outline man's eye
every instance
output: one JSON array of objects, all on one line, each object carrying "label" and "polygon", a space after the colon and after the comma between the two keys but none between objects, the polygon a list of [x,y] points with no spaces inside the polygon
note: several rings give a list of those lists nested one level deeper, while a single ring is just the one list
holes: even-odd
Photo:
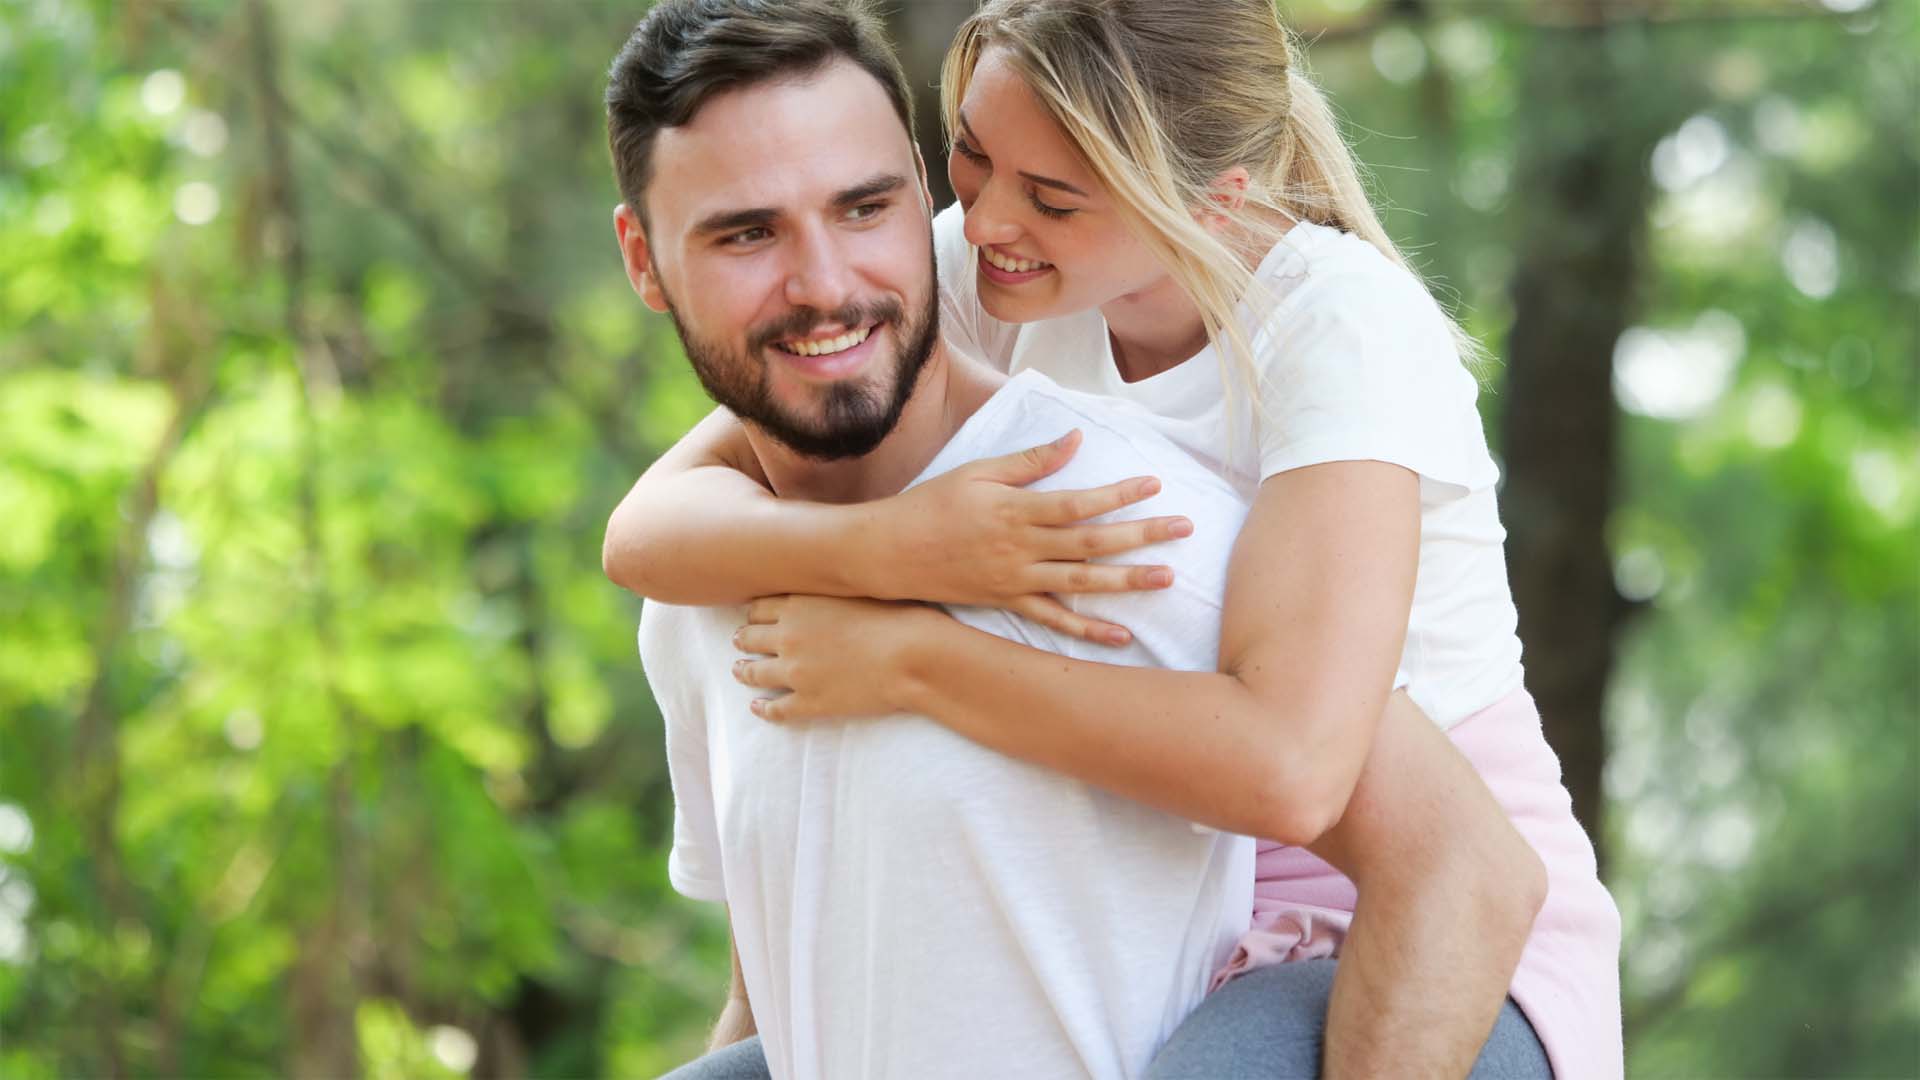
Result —
[{"label": "man's eye", "polygon": [[874,202],[856,205],[849,210],[846,216],[851,220],[857,221],[870,219],[876,216],[885,209],[886,203]]},{"label": "man's eye", "polygon": [[757,243],[772,236],[770,230],[764,227],[754,227],[727,235],[721,240],[724,245],[742,246]]}]

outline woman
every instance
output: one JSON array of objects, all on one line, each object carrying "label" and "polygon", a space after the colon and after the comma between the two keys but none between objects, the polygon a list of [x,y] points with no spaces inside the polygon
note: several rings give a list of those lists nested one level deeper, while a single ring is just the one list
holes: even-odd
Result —
[{"label": "woman", "polygon": [[[1378,1071],[1390,1065],[1457,1072],[1474,1062],[1479,1041],[1423,1047],[1415,1061],[1370,1062],[1340,1038],[1387,988],[1333,975],[1410,944],[1393,939],[1423,913],[1381,908],[1375,898],[1403,896],[1368,822],[1407,822],[1406,794],[1460,766],[1454,750],[1420,741],[1437,721],[1467,753],[1546,866],[1552,887],[1523,955],[1500,954],[1496,917],[1537,906],[1526,882],[1430,920],[1422,950],[1442,939],[1513,983],[1478,1066],[1527,1076],[1618,1074],[1617,921],[1523,689],[1488,456],[1454,330],[1404,265],[1364,198],[1349,155],[1267,2],[1027,2],[990,2],[961,28],[943,75],[953,180],[965,221],[950,208],[936,223],[944,329],[951,342],[1004,368],[1035,367],[1068,386],[1127,397],[1160,414],[1165,433],[1242,487],[1254,506],[1235,552],[1218,676],[1073,663],[977,633],[922,607],[802,596],[756,603],[742,637],[745,683],[790,692],[755,709],[778,723],[900,710],[922,713],[983,744],[1225,828],[1265,827],[1254,926],[1216,992],[1175,1034],[1154,1066],[1164,1076],[1312,1070],[1314,1033],[1274,1024],[1332,981],[1326,1071]],[[1073,510],[990,483],[1029,481],[1047,465],[986,462],[887,502],[852,508],[779,505],[748,483],[717,483],[714,448],[739,434],[712,418],[638,483],[609,526],[607,570],[620,583],[672,603],[728,603],[780,591],[997,603],[1088,638],[1122,631],[1086,622],[1045,592],[1163,586],[1153,569],[1062,566],[1073,554],[1104,555],[1177,534],[1176,526],[1058,528],[1131,496],[1113,492]],[[1170,717],[1193,717],[1235,752],[1197,773],[1166,740]],[[903,534],[905,555],[850,566],[834,536]],[[1037,504],[1055,508],[1049,529],[1004,527]],[[1432,720],[1385,706],[1400,685]],[[1345,932],[1342,965],[1327,959]]]}]

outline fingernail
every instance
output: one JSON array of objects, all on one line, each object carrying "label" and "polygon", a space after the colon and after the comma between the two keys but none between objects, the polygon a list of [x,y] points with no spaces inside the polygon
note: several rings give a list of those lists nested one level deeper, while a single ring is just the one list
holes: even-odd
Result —
[{"label": "fingernail", "polygon": [[1105,635],[1107,641],[1116,645],[1125,645],[1131,638],[1130,632],[1122,628],[1114,628],[1107,631]]},{"label": "fingernail", "polygon": [[758,716],[764,716],[764,703],[765,699],[760,698],[756,698],[750,701],[749,707],[751,712]]},{"label": "fingernail", "polygon": [[1141,496],[1150,496],[1157,493],[1160,489],[1160,483],[1158,479],[1150,477],[1142,480],[1138,487],[1138,491]]},{"label": "fingernail", "polygon": [[1073,438],[1076,430],[1071,430],[1054,441],[1053,445],[1057,447],[1064,446]]},{"label": "fingernail", "polygon": [[1147,574],[1147,580],[1149,585],[1154,588],[1164,588],[1170,586],[1173,581],[1173,575],[1171,571],[1166,569],[1154,569]]},{"label": "fingernail", "polygon": [[1179,518],[1169,524],[1169,534],[1174,537],[1185,537],[1191,535],[1195,529],[1190,519]]}]

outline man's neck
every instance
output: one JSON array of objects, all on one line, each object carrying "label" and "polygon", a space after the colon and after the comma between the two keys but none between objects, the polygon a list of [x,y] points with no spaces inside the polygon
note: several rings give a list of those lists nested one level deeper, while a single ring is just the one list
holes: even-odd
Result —
[{"label": "man's neck", "polygon": [[1005,376],[936,342],[895,428],[874,450],[860,457],[826,462],[800,455],[749,424],[746,428],[748,439],[776,496],[832,503],[864,502],[898,493],[917,477],[970,417],[1006,380]]}]

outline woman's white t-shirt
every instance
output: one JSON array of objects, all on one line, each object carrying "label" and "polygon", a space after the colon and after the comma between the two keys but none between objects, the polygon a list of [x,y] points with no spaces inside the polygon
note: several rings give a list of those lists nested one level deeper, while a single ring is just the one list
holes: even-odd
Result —
[{"label": "woman's white t-shirt", "polygon": [[1397,682],[1444,729],[1499,700],[1522,685],[1521,648],[1507,574],[1495,490],[1497,475],[1476,405],[1478,384],[1459,359],[1445,317],[1420,281],[1361,238],[1304,221],[1285,233],[1255,272],[1273,304],[1263,320],[1241,309],[1260,372],[1259,405],[1210,347],[1165,372],[1129,384],[1118,375],[1104,318],[1097,309],[1030,324],[1003,324],[979,305],[973,250],[962,234],[962,212],[956,203],[934,221],[943,333],[949,344],[1004,370],[1036,369],[1066,387],[1125,399],[1146,407],[1157,428],[1252,500],[1261,481],[1277,473],[1328,461],[1379,460],[1403,466],[1420,475],[1422,533],[1414,598]]}]

